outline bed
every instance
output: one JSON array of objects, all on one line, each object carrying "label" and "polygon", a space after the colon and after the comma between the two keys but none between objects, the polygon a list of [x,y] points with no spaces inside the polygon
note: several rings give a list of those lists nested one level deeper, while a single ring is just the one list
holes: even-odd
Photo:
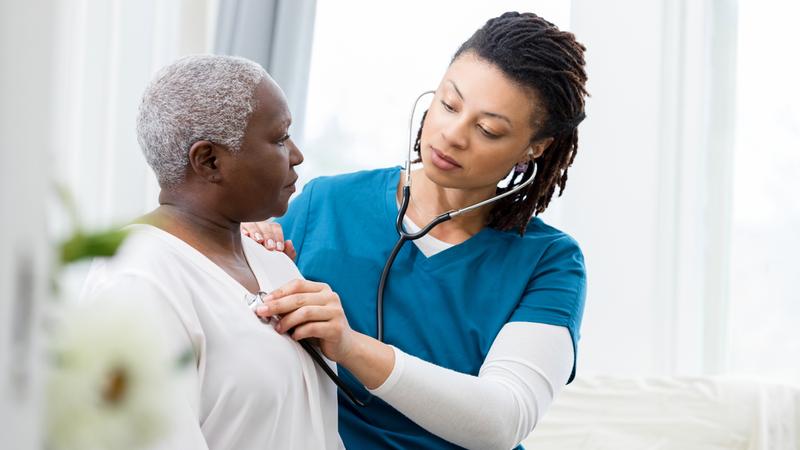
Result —
[{"label": "bed", "polygon": [[577,379],[563,391],[539,425],[523,443],[527,450],[800,450],[800,388],[750,380],[716,377],[655,377],[633,378],[602,376],[585,376]]}]

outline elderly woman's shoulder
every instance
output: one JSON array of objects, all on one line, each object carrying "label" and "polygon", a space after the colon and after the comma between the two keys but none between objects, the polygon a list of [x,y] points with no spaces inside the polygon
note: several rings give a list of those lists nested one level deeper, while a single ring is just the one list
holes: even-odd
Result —
[{"label": "elderly woman's shoulder", "polygon": [[195,251],[178,238],[161,229],[151,225],[141,224],[132,224],[123,228],[128,234],[114,256],[109,262],[113,268],[126,268],[126,270],[140,270],[144,272],[159,272],[175,266],[175,262],[187,257]]}]

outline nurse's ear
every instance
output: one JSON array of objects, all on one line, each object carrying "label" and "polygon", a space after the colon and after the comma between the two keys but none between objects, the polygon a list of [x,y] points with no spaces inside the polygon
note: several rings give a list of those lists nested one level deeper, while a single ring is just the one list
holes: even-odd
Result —
[{"label": "nurse's ear", "polygon": [[530,147],[531,151],[530,159],[533,160],[538,158],[542,156],[546,149],[553,143],[554,139],[553,137],[547,137],[531,143]]},{"label": "nurse's ear", "polygon": [[222,181],[222,175],[220,169],[220,158],[222,149],[214,143],[205,140],[195,142],[191,147],[188,154],[191,171],[194,175],[211,183],[217,184]]}]

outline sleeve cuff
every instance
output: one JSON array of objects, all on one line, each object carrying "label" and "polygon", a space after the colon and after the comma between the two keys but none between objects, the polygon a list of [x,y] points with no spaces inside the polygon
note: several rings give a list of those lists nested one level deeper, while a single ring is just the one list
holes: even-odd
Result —
[{"label": "sleeve cuff", "polygon": [[391,345],[390,346],[394,352],[395,360],[393,369],[385,381],[381,385],[374,389],[368,389],[368,392],[373,395],[380,397],[389,394],[398,383],[401,378],[405,368],[406,358],[409,356],[396,347]]}]

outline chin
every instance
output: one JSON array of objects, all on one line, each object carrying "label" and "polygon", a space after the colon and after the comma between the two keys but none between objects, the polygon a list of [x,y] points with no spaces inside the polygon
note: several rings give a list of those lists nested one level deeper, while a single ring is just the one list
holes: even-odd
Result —
[{"label": "chin", "polygon": [[276,206],[272,213],[269,217],[278,217],[282,216],[287,212],[288,208],[288,202],[284,202],[280,205]]},{"label": "chin", "polygon": [[426,177],[433,182],[438,185],[445,188],[451,188],[460,189],[465,187],[464,183],[460,183],[458,177],[440,170],[431,163],[428,163],[423,160],[423,171]]}]

